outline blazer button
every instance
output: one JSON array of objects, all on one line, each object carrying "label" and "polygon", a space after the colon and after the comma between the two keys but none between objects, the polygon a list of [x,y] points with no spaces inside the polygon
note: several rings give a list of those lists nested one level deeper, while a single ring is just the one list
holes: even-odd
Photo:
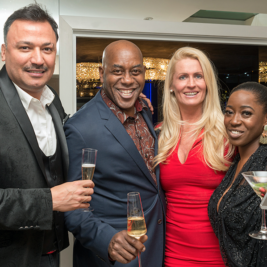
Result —
[{"label": "blazer button", "polygon": [[159,219],[158,222],[159,225],[162,224],[162,219]]}]

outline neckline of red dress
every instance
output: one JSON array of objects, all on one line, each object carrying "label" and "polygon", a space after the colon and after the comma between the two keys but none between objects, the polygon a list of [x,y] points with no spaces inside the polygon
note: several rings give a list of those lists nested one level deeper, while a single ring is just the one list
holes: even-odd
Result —
[{"label": "neckline of red dress", "polygon": [[198,144],[202,141],[203,136],[204,128],[203,128],[194,142],[188,153],[187,157],[184,163],[181,163],[181,162],[178,156],[178,150],[180,141],[180,137],[177,143],[176,147],[174,151],[180,164],[183,165],[185,165],[191,152],[196,146]]}]

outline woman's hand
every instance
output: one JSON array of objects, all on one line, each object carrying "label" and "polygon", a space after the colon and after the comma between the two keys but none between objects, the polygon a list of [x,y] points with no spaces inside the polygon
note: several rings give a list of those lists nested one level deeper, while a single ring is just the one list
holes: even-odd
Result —
[{"label": "woman's hand", "polygon": [[146,95],[145,95],[142,93],[140,93],[139,97],[143,99],[147,102],[149,108],[152,114],[154,114],[154,109],[151,103],[150,99],[147,98]]}]

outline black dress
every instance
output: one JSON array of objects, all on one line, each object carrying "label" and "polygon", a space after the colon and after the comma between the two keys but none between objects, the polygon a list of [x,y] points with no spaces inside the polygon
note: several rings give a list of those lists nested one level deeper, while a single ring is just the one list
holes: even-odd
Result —
[{"label": "black dress", "polygon": [[256,230],[260,230],[261,224],[262,211],[259,207],[261,200],[246,181],[243,177],[241,173],[247,171],[257,171],[266,170],[267,162],[267,146],[261,145],[253,155],[249,159],[244,166],[229,190],[222,199],[219,207],[219,211],[217,213],[217,205],[223,194],[230,185],[236,172],[237,165],[240,159],[239,153],[235,158],[233,164],[229,169],[226,175],[211,197],[208,208],[209,218],[214,231],[219,240],[221,254],[226,266],[235,267],[267,267],[267,241],[263,241],[252,238],[249,235],[250,232]]}]

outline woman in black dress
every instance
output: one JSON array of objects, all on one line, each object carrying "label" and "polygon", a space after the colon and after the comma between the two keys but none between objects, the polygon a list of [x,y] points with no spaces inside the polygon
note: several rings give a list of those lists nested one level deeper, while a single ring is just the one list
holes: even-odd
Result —
[{"label": "woman in black dress", "polygon": [[[214,192],[210,200],[208,209],[210,221],[215,232],[219,240],[221,253],[226,266],[235,267],[267,267],[267,241],[254,239],[249,236],[250,231],[260,230],[261,224],[261,218],[260,199],[243,177],[241,173],[247,171],[259,171],[266,170],[267,162],[267,145],[260,144],[260,138],[264,130],[264,126],[267,125],[267,87],[254,82],[248,82],[240,85],[233,89],[231,93],[226,107],[224,123],[229,137],[230,143],[237,147],[238,153],[222,182]],[[261,143],[267,142],[266,137],[261,139]]]}]

